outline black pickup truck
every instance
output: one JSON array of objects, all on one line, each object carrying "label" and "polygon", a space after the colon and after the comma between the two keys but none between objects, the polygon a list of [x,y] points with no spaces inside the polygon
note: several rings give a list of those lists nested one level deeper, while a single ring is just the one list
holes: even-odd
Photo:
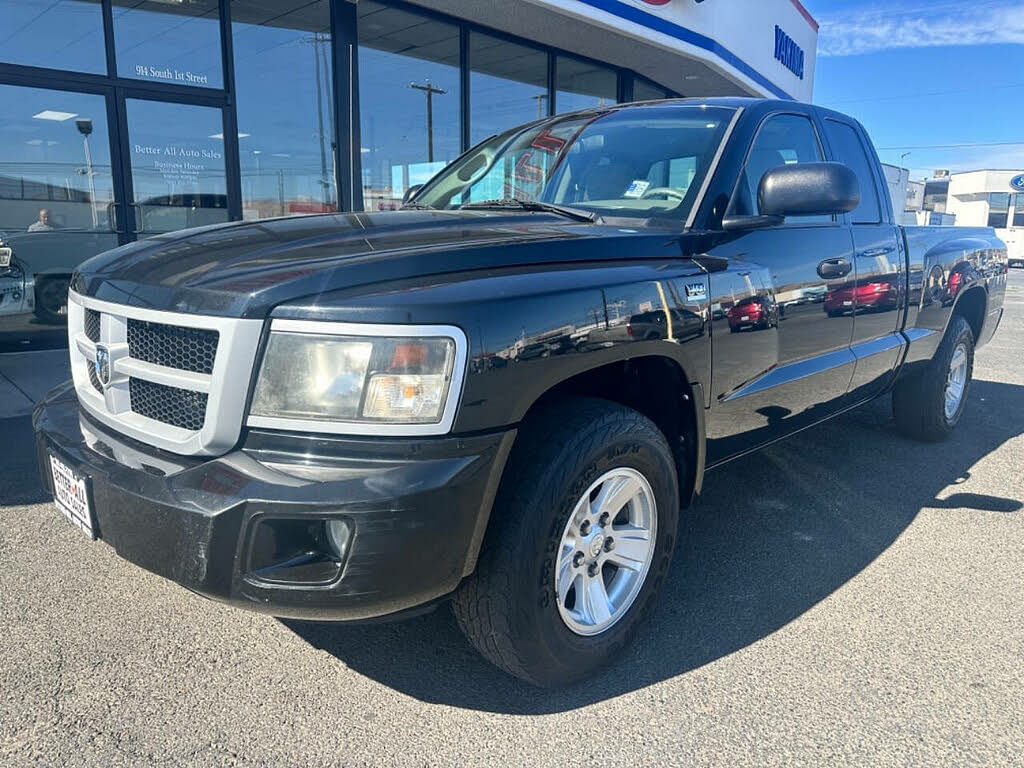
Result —
[{"label": "black pickup truck", "polygon": [[1000,322],[1007,270],[1007,251],[990,229],[896,227],[878,159],[860,124],[842,114],[793,102],[709,98],[616,106],[554,117],[508,131],[474,147],[418,190],[402,211],[314,216],[204,227],[133,243],[88,260],[72,278],[68,316],[73,381],[51,392],[34,412],[39,467],[60,508],[77,526],[138,565],[212,598],[283,617],[334,621],[410,615],[449,598],[468,638],[487,658],[513,675],[543,686],[579,679],[616,658],[654,604],[675,550],[681,512],[701,490],[705,471],[892,390],[896,424],[910,436],[941,440],[963,419],[975,349],[989,340]]}]

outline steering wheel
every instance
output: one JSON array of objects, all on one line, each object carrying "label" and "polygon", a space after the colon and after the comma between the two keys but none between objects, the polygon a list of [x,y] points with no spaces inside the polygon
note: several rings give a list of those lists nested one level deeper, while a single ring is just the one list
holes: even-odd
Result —
[{"label": "steering wheel", "polygon": [[685,192],[681,191],[678,189],[670,187],[655,187],[647,189],[641,196],[641,199],[646,199],[657,195],[661,195],[681,201],[685,199]]}]

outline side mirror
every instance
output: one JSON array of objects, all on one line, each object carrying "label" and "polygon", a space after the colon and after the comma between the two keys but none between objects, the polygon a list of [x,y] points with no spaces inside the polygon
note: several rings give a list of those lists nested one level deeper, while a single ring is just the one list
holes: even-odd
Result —
[{"label": "side mirror", "polygon": [[419,191],[423,185],[421,184],[417,184],[409,187],[405,192],[403,196],[402,201],[403,205],[409,202]]},{"label": "side mirror", "polygon": [[859,182],[855,173],[844,164],[833,162],[803,163],[781,166],[771,169],[764,174],[758,186],[758,204],[759,216],[727,217],[723,220],[723,228],[729,230],[750,229],[780,224],[788,216],[806,216],[837,215],[854,210],[860,203]]},{"label": "side mirror", "polygon": [[795,216],[835,215],[853,211],[860,203],[859,182],[855,173],[843,163],[828,162],[786,165],[772,169],[765,173],[758,186],[758,211],[763,215],[788,217]]}]

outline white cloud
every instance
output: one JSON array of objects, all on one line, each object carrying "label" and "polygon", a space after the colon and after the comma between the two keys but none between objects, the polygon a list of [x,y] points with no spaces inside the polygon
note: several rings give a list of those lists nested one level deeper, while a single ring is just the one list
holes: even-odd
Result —
[{"label": "white cloud", "polygon": [[1003,0],[992,2],[940,2],[897,9],[872,7],[821,17],[818,45],[818,56],[850,56],[891,49],[998,44],[1024,44],[1024,2]]}]

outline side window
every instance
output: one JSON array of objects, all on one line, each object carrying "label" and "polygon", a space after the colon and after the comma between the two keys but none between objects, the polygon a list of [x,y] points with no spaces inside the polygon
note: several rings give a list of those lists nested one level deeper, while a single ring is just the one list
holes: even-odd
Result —
[{"label": "side window", "polygon": [[[741,216],[758,215],[757,202],[757,190],[763,176],[767,171],[780,166],[801,163],[822,162],[824,158],[820,142],[810,118],[800,115],[785,114],[771,117],[761,126],[753,143],[735,195],[730,208],[731,215]],[[832,216],[787,217],[786,223],[792,225],[834,221]]]},{"label": "side window", "polygon": [[864,145],[857,132],[851,125],[833,120],[827,119],[825,123],[825,130],[831,145],[839,161],[847,165],[856,175],[860,184],[861,203],[851,214],[852,224],[876,224],[881,222],[881,211],[879,198],[874,178]]}]

